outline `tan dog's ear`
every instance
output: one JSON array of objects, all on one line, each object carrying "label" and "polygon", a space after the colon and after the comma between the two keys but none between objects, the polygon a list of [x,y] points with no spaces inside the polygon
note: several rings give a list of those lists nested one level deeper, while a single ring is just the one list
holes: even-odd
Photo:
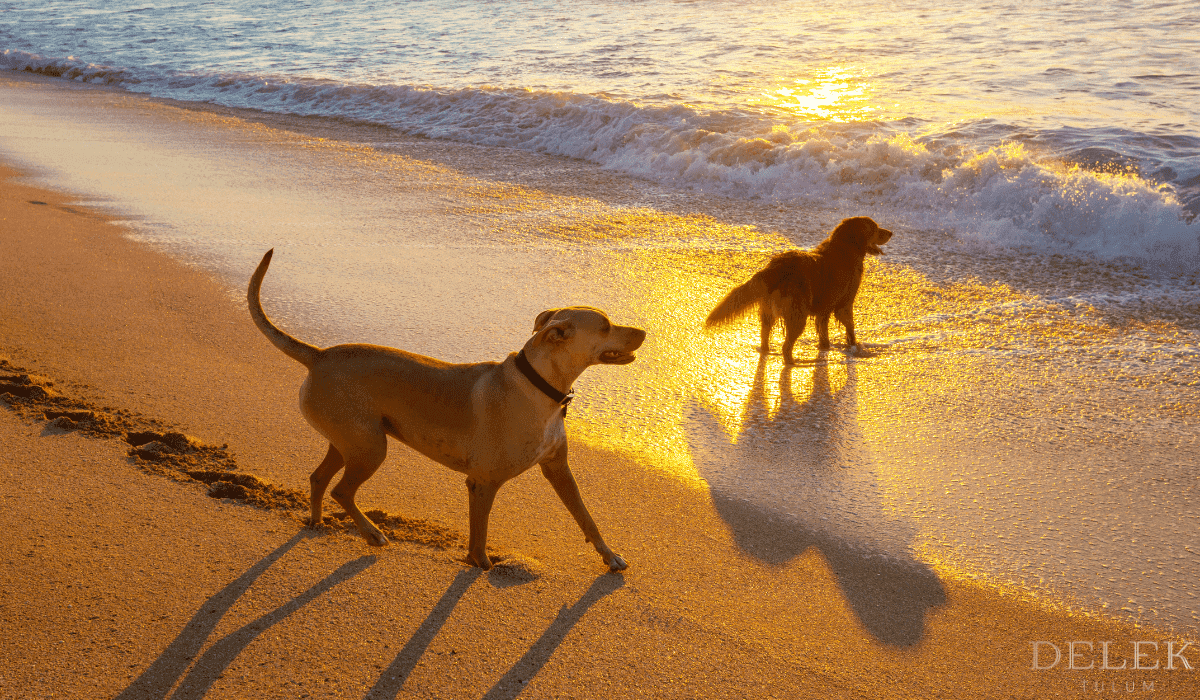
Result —
[{"label": "tan dog's ear", "polygon": [[550,323],[541,329],[536,343],[548,342],[552,344],[558,344],[574,336],[575,330],[574,324],[569,321],[564,319]]},{"label": "tan dog's ear", "polygon": [[536,334],[559,309],[550,309],[540,313],[536,318],[534,327],[532,332]]}]

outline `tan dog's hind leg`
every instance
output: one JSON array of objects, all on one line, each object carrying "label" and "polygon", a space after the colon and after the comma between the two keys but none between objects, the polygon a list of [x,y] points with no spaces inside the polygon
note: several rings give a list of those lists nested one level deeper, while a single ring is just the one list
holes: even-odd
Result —
[{"label": "tan dog's hind leg", "polygon": [[381,546],[388,544],[386,536],[365,515],[357,506],[354,499],[359,487],[372,476],[385,459],[387,447],[385,435],[381,430],[377,435],[368,436],[359,439],[349,445],[344,444],[338,451],[343,455],[345,462],[345,472],[332,491],[332,497],[351,515],[367,542],[372,545]]},{"label": "tan dog's hind leg", "polygon": [[343,458],[336,448],[330,443],[326,456],[320,465],[314,470],[310,476],[311,510],[310,526],[315,528],[322,523],[322,509],[324,495],[329,484],[333,477],[343,466]]},{"label": "tan dog's hind leg", "polygon": [[627,569],[627,564],[623,558],[616,554],[607,546],[583,501],[576,482],[568,466],[566,444],[557,454],[541,463],[542,471],[585,535],[586,541],[591,542],[612,572]]},{"label": "tan dog's hind leg", "polygon": [[494,500],[500,484],[481,482],[469,477],[466,481],[469,494],[469,528],[468,561],[485,570],[489,570],[492,565],[486,553],[486,545],[489,519]]}]

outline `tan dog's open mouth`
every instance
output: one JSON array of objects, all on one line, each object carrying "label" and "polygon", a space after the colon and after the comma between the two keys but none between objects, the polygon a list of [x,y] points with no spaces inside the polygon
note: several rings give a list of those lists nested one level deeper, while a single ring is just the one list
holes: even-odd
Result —
[{"label": "tan dog's open mouth", "polygon": [[866,247],[866,253],[873,255],[883,255],[884,251],[877,244],[871,244]]},{"label": "tan dog's open mouth", "polygon": [[636,359],[636,355],[631,352],[626,352],[612,350],[601,353],[599,358],[600,362],[604,364],[622,365],[630,363]]}]

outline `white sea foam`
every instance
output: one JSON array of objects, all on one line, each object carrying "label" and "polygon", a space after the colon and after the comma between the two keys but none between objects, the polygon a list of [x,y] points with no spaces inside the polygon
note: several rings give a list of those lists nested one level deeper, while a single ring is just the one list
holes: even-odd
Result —
[{"label": "white sea foam", "polygon": [[156,74],[5,51],[1,66],[180,99],[300,115],[334,117],[386,125],[408,134],[581,158],[650,180],[734,196],[801,204],[846,202],[846,206],[883,208],[912,227],[946,229],[981,245],[1088,254],[1103,259],[1128,259],[1173,272],[1200,271],[1200,227],[1190,220],[1173,184],[1155,184],[1135,173],[1096,172],[1048,158],[1015,141],[990,144],[927,135],[917,138],[902,125],[871,122],[784,124],[763,115],[730,110],[705,112],[686,106],[652,106],[571,93],[489,88],[438,89],[429,87],[348,85],[331,81],[274,81],[261,76]]}]

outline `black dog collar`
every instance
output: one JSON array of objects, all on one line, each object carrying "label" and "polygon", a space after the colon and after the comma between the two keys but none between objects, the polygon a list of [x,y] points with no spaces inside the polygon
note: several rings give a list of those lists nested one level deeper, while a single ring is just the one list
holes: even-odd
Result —
[{"label": "black dog collar", "polygon": [[565,394],[557,390],[536,371],[529,362],[522,349],[516,357],[516,366],[529,380],[532,384],[565,409],[575,396],[573,388]]}]

